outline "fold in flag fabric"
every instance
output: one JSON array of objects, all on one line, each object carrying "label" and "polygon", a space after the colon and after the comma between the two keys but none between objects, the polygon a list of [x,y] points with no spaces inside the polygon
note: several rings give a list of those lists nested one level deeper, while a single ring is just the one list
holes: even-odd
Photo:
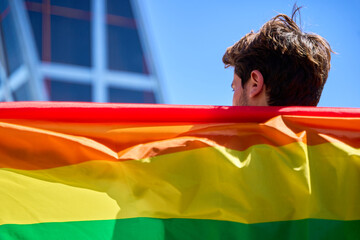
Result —
[{"label": "fold in flag fabric", "polygon": [[360,239],[360,109],[339,108],[285,107],[241,107],[74,103],[18,102],[0,104],[0,239],[203,239]]}]

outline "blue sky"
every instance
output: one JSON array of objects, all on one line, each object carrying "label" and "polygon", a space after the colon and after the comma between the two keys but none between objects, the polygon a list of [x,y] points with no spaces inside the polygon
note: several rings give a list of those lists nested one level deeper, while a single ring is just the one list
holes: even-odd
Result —
[{"label": "blue sky", "polygon": [[[233,73],[233,69],[225,69],[221,60],[226,48],[234,43],[251,30],[257,31],[264,23],[279,13],[284,13],[290,15],[294,2],[286,0],[260,1],[201,0],[193,1],[175,1],[155,0],[147,1],[140,1],[148,32],[150,36],[150,41],[163,85],[166,103],[173,104],[208,105],[231,105],[232,99],[232,91],[230,87]],[[334,107],[360,107],[360,44],[360,1],[354,0],[346,0],[342,1],[334,0],[325,1],[313,0],[296,1],[299,6],[303,6],[301,13],[302,27],[305,32],[311,32],[319,34],[328,40],[331,46],[338,54],[332,56],[332,67],[320,101],[319,106]]]}]

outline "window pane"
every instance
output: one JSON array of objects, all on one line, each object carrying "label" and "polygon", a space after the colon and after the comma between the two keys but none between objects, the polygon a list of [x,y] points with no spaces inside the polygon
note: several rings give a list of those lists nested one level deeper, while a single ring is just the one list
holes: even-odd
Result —
[{"label": "window pane", "polygon": [[82,10],[89,11],[90,11],[90,0],[51,0],[51,5],[62,6],[60,7],[65,7]]},{"label": "window pane", "polygon": [[134,18],[133,15],[132,9],[129,0],[108,0],[107,3],[107,13],[110,14],[121,16],[129,18]]},{"label": "window pane", "polygon": [[4,13],[4,12],[9,6],[8,0],[1,0],[0,3],[0,11],[2,17]]},{"label": "window pane", "polygon": [[31,97],[30,90],[30,86],[28,81],[27,81],[22,85],[17,89],[17,90],[13,92],[13,97],[15,101],[28,101],[32,100]]},{"label": "window pane", "polygon": [[115,70],[135,72],[148,74],[148,73],[145,61],[144,62],[143,51],[140,42],[139,36],[137,30],[132,28],[125,28],[116,26],[108,25],[108,45],[109,67],[110,69]]},{"label": "window pane", "polygon": [[79,65],[86,66],[90,66],[91,62],[91,50],[90,21],[73,19],[57,16],[51,15],[51,57],[52,61],[56,62]]},{"label": "window pane", "polygon": [[7,70],[9,75],[15,71],[23,62],[22,55],[20,49],[19,39],[18,39],[17,35],[14,21],[11,9],[9,9],[9,6],[4,5],[4,1],[1,8],[6,8],[2,13],[2,17],[0,23],[0,31],[4,46],[5,50],[4,54],[6,58],[7,64]]},{"label": "window pane", "polygon": [[34,36],[36,44],[37,50],[38,50],[39,58],[42,58],[42,14],[37,12],[28,11],[28,13]]},{"label": "window pane", "polygon": [[42,3],[42,0],[26,0],[26,2],[33,2],[38,3]]},{"label": "window pane", "polygon": [[92,90],[92,89],[91,85],[87,84],[72,83],[60,81],[52,80],[47,80],[47,84],[51,102],[52,101],[76,101],[91,102],[92,100],[91,94]]},{"label": "window pane", "polygon": [[109,88],[109,102],[128,103],[156,103],[154,93],[150,91],[142,91],[126,89],[116,88]]}]

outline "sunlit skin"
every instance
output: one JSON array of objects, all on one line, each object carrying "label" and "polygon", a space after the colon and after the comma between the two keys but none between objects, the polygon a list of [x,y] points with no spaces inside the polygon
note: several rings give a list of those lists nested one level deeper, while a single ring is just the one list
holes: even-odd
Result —
[{"label": "sunlit skin", "polygon": [[234,92],[233,97],[233,106],[268,106],[266,93],[266,89],[263,78],[262,74],[257,70],[253,70],[251,74],[250,78],[243,87],[241,78],[234,72],[234,77],[231,86]]},{"label": "sunlit skin", "polygon": [[233,94],[232,106],[248,106],[248,101],[246,91],[246,83],[245,88],[243,88],[241,79],[238,75],[234,73],[234,76],[233,81],[231,85],[232,88],[234,93]]}]

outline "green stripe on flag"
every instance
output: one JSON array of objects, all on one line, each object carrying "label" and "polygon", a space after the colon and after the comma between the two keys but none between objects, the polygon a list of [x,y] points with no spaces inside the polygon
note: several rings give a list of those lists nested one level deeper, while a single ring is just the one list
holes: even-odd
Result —
[{"label": "green stripe on flag", "polygon": [[212,220],[190,219],[165,219],[143,218],[132,218],[128,219],[91,221],[26,224],[22,225],[18,224],[9,224],[0,226],[0,239],[3,240],[25,239],[48,240],[63,239],[67,240],[96,239],[137,239],[148,240],[177,239],[181,240],[186,239],[264,239],[354,239],[360,239],[360,220],[352,221],[322,220],[324,219],[310,219],[290,221],[247,224],[233,222]]}]

